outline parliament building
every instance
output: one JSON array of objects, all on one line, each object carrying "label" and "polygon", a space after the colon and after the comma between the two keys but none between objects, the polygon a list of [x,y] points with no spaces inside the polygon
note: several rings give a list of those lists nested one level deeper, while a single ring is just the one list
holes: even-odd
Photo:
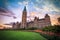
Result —
[{"label": "parliament building", "polygon": [[34,27],[38,28],[42,28],[46,26],[51,26],[50,16],[47,14],[45,14],[45,17],[41,19],[40,19],[37,17],[35,17],[33,21],[27,22],[27,11],[25,6],[24,9],[22,13],[22,22],[21,23],[17,22],[18,23],[13,23],[13,27],[12,25],[13,29],[15,29],[26,28],[30,28]]}]

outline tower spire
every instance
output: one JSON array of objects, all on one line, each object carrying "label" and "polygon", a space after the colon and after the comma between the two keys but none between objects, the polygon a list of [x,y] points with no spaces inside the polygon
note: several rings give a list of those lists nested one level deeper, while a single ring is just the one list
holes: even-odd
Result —
[{"label": "tower spire", "polygon": [[26,11],[26,6],[24,6],[24,10],[22,11]]},{"label": "tower spire", "polygon": [[25,28],[27,27],[27,15],[26,6],[24,6],[22,17],[22,25],[21,23],[22,26],[20,27]]}]

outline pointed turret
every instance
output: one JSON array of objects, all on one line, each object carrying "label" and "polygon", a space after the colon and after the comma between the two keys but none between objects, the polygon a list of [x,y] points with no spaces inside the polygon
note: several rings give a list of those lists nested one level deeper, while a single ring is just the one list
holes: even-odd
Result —
[{"label": "pointed turret", "polygon": [[46,19],[46,17],[50,17],[47,13],[45,16]]},{"label": "pointed turret", "polygon": [[45,16],[45,23],[49,25],[47,26],[51,26],[51,22],[50,17],[47,13]]},{"label": "pointed turret", "polygon": [[24,6],[24,10],[22,11],[26,11],[26,6]]}]

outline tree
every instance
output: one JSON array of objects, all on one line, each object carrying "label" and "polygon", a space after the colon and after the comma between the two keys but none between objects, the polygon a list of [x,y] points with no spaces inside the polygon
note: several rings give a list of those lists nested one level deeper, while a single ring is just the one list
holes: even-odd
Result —
[{"label": "tree", "polygon": [[44,31],[50,31],[56,33],[60,33],[60,25],[56,25],[52,26],[49,26],[42,29]]},{"label": "tree", "polygon": [[58,22],[60,22],[60,16],[58,19]]}]

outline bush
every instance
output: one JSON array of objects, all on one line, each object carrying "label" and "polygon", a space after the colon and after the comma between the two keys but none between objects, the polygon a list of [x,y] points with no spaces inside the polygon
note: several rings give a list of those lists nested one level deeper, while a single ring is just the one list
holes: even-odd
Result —
[{"label": "bush", "polygon": [[50,36],[52,35],[42,34],[40,32],[40,36],[41,35],[47,39],[50,40],[60,40],[60,36],[56,36],[54,35]]},{"label": "bush", "polygon": [[55,33],[59,33],[60,31],[60,25],[55,25],[53,26],[48,26],[42,29],[44,31],[50,31]]},{"label": "bush", "polygon": [[34,27],[29,27],[31,28],[27,28],[27,30],[36,30],[38,28]]}]

